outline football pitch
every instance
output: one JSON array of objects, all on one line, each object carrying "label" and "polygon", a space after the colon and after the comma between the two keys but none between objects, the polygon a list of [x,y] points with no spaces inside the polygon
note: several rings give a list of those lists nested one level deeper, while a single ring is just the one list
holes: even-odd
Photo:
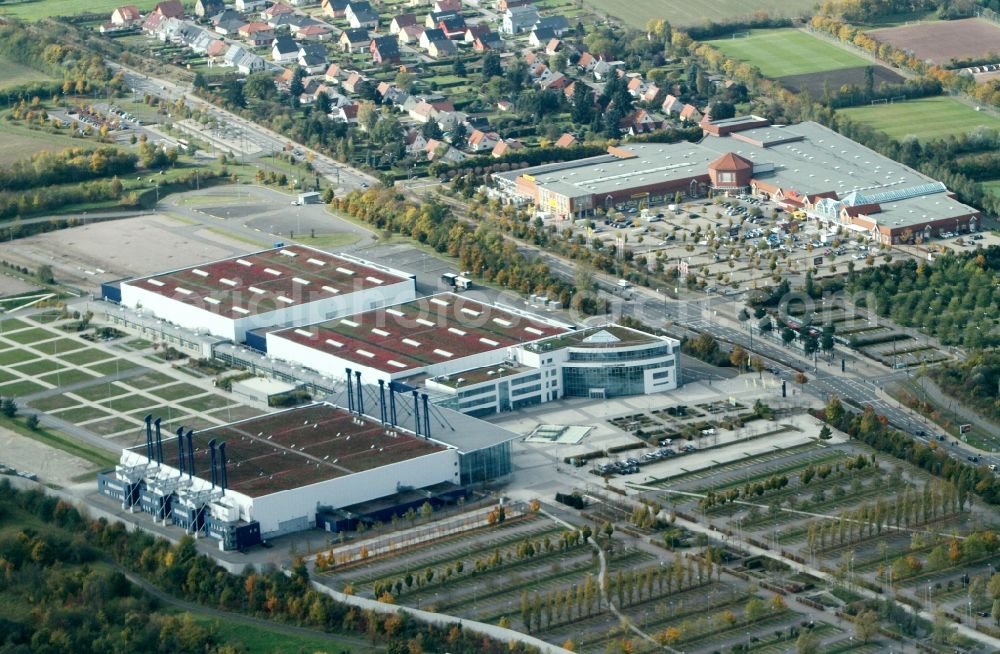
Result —
[{"label": "football pitch", "polygon": [[750,17],[756,12],[761,11],[777,16],[806,16],[811,14],[817,4],[812,0],[718,0],[710,4],[680,0],[586,0],[586,4],[597,11],[616,17],[634,27],[644,29],[651,18],[662,18],[677,26],[689,26],[701,24],[710,19],[716,22]]},{"label": "football pitch", "polygon": [[798,75],[871,65],[866,59],[796,29],[773,29],[769,30],[753,30],[749,35],[718,39],[707,42],[721,51],[731,59],[743,61],[758,68],[764,76],[776,79],[791,75]]},{"label": "football pitch", "polygon": [[988,113],[979,111],[950,97],[934,97],[887,104],[869,105],[838,110],[851,119],[881,131],[898,140],[911,135],[925,141],[971,132],[981,125],[1000,130],[1000,120]]}]

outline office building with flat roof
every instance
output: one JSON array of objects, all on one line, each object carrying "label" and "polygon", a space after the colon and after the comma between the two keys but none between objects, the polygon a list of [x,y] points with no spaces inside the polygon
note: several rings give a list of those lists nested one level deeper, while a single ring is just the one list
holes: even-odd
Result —
[{"label": "office building with flat roof", "polygon": [[680,382],[679,341],[617,325],[608,325],[582,329],[524,344],[512,349],[510,358],[498,365],[475,368],[427,379],[424,385],[439,397],[437,404],[476,416],[514,410],[566,397],[583,397],[598,399],[658,393],[676,389]]}]

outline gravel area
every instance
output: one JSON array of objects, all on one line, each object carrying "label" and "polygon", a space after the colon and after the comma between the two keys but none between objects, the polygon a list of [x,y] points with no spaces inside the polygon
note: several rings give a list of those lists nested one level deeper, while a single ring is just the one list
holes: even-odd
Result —
[{"label": "gravel area", "polygon": [[70,480],[83,474],[96,471],[96,467],[91,463],[54,448],[20,435],[8,429],[0,427],[0,462],[21,471],[34,473],[39,476],[40,481],[66,486],[71,484]]}]

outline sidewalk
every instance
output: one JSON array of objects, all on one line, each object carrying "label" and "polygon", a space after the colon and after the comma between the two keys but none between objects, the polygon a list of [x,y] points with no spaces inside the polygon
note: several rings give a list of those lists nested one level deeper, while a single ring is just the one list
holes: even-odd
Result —
[{"label": "sidewalk", "polygon": [[[969,423],[971,423],[995,437],[1000,437],[1000,426],[967,407],[956,400],[948,408],[948,410],[960,416]],[[917,383],[921,386],[926,393],[937,398],[952,398],[931,379],[922,375],[916,379]]]}]

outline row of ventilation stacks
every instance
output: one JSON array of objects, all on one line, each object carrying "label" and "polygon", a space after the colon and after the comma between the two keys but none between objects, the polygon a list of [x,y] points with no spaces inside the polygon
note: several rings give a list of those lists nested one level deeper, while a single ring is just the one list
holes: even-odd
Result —
[{"label": "row of ventilation stacks", "polygon": [[[378,384],[380,420],[383,426],[388,425],[394,429],[398,427],[397,417],[396,394],[404,395],[406,391],[402,389],[400,385],[393,381],[389,381],[388,385],[389,395],[387,405],[386,398],[386,385],[383,379],[379,379]],[[421,394],[416,390],[412,390],[414,426],[414,433],[427,439],[431,438],[429,400],[427,393]],[[360,371],[354,371],[350,368],[346,368],[346,382],[349,411],[360,417],[365,415],[365,410],[363,388]],[[423,406],[423,413],[422,417],[420,407],[421,401]]]},{"label": "row of ventilation stacks", "polygon": [[[218,485],[224,493],[228,485],[227,465],[225,447],[225,441],[217,445],[214,438],[207,443],[210,450],[211,472],[211,484],[213,489]],[[193,442],[193,430],[187,430],[185,435],[185,429],[182,425],[176,430],[178,449],[178,467],[182,477],[186,473],[191,480],[195,473],[195,464]],[[161,418],[153,419],[152,415],[147,415],[145,419],[146,429],[146,456],[149,461],[155,461],[158,465],[162,465],[164,461],[161,432]]]}]

